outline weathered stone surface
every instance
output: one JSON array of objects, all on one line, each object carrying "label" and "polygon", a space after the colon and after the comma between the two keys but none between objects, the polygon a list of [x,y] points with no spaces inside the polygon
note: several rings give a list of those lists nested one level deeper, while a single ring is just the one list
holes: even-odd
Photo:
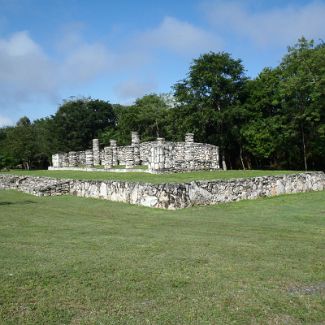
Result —
[{"label": "weathered stone surface", "polygon": [[96,165],[100,165],[100,154],[99,141],[98,139],[94,139],[92,140],[93,148],[93,163],[96,167]]},{"label": "weathered stone surface", "polygon": [[93,155],[93,151],[91,150],[86,150],[85,153],[85,160],[86,166],[90,167],[94,165]]},{"label": "weathered stone surface", "polygon": [[46,196],[63,195],[68,194],[83,197],[89,197],[129,203],[151,207],[167,209],[176,209],[199,205],[207,205],[241,200],[246,199],[254,199],[260,197],[311,191],[318,191],[325,190],[325,174],[322,172],[308,172],[296,174],[277,176],[267,176],[242,179],[221,180],[209,181],[197,181],[189,183],[179,184],[154,184],[138,183],[118,181],[94,181],[78,180],[56,179],[44,177],[19,176],[7,174],[0,174],[0,189],[14,189],[39,196]]},{"label": "weathered stone surface", "polygon": [[100,150],[98,139],[93,139],[93,146],[92,150],[56,154],[52,155],[52,163],[54,168],[61,168],[83,166],[91,167],[92,166],[102,165],[109,169],[111,166],[124,165],[128,168],[139,165],[148,165],[150,171],[154,173],[166,172],[174,172],[196,170],[212,170],[219,169],[219,148],[215,145],[194,142],[194,133],[186,133],[184,142],[167,142],[162,138],[157,138],[157,141],[146,142],[140,143],[140,138],[138,132],[131,132],[131,146],[117,146],[116,140],[110,140],[110,146]]},{"label": "weathered stone surface", "polygon": [[65,179],[56,179],[45,177],[16,176],[6,174],[8,175],[0,175],[0,189],[13,189],[17,190],[37,196],[54,196],[68,194],[70,193],[70,181]]},{"label": "weathered stone surface", "polygon": [[71,151],[68,153],[69,167],[76,167],[78,165],[77,160],[77,153],[75,151]]}]

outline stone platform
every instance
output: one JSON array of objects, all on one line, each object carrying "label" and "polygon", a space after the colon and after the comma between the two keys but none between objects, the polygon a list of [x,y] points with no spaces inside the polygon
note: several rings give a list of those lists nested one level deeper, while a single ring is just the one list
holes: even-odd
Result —
[{"label": "stone platform", "polygon": [[325,190],[325,174],[322,172],[306,172],[296,174],[235,179],[225,180],[203,181],[193,181],[189,183],[177,184],[152,184],[136,182],[114,181],[109,180],[105,181],[100,181],[61,179],[57,179],[44,177],[21,176],[6,174],[0,174],[0,189],[13,189],[39,196],[73,195],[81,197],[89,197],[121,202],[156,208],[171,209],[177,209],[200,205],[209,205],[228,202],[287,194],[304,192]]},{"label": "stone platform", "polygon": [[48,166],[48,170],[55,171],[62,171],[66,170],[70,171],[74,171],[97,172],[110,172],[117,173],[132,172],[136,172],[149,173],[151,172],[146,169],[134,168],[108,168],[108,169],[92,167],[54,167],[50,166],[49,168]]}]

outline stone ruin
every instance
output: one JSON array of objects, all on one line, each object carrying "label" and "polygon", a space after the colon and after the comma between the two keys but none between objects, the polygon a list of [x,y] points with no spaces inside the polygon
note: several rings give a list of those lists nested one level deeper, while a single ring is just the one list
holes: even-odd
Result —
[{"label": "stone ruin", "polygon": [[200,170],[215,170],[220,169],[219,160],[219,147],[214,145],[194,142],[194,133],[186,133],[184,142],[173,142],[167,141],[163,138],[159,138],[155,141],[145,142],[140,142],[140,138],[138,132],[131,132],[131,145],[125,146],[118,146],[116,140],[110,140],[110,145],[100,150],[99,139],[92,139],[93,149],[82,151],[71,151],[67,153],[59,153],[52,155],[52,161],[53,167],[50,169],[66,169],[82,167],[86,167],[90,168],[103,166],[106,171],[117,166],[125,166],[125,169],[137,168],[137,166],[148,166],[148,171],[152,173],[189,171]]}]

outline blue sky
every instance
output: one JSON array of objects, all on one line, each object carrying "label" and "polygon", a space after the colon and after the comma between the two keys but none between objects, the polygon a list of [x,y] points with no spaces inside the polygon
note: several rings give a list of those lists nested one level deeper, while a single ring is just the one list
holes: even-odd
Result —
[{"label": "blue sky", "polygon": [[185,77],[192,60],[201,54],[211,51],[225,51],[231,53],[233,58],[241,58],[249,76],[254,78],[265,66],[276,66],[286,52],[287,46],[295,44],[298,38],[303,35],[309,39],[325,39],[325,0],[310,1],[296,0],[298,1],[206,0],[201,1],[181,0],[150,1],[144,0],[101,0],[0,0],[0,126],[14,124],[20,117],[25,115],[32,119],[48,116],[55,113],[62,100],[74,96],[89,96],[110,101],[112,103],[130,104],[137,98],[152,92],[161,93],[170,92],[173,84]]}]

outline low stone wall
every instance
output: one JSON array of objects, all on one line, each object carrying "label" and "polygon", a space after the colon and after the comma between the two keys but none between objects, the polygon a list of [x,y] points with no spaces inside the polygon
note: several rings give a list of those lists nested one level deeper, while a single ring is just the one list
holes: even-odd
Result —
[{"label": "low stone wall", "polygon": [[54,196],[68,194],[70,193],[70,180],[66,179],[58,179],[46,177],[19,176],[7,174],[0,174],[0,190],[12,189],[38,196]]},{"label": "low stone wall", "polygon": [[108,169],[92,167],[67,167],[63,168],[59,167],[53,167],[49,166],[47,170],[54,171],[63,171],[61,170],[70,171],[78,171],[93,172],[116,173],[133,172],[144,173],[148,173],[150,172],[146,169],[140,168],[130,168],[108,168]]},{"label": "low stone wall", "polygon": [[205,181],[199,181],[181,184],[155,184],[137,183],[118,181],[94,181],[78,180],[56,179],[43,177],[18,176],[6,174],[0,174],[0,189],[14,189],[39,196],[43,196],[62,195],[69,194],[82,197],[90,197],[122,202],[157,208],[170,209],[176,209],[199,205],[207,205],[270,196],[294,193],[325,190],[325,174],[322,172],[308,172],[304,173],[278,176],[269,176],[240,179]]}]

